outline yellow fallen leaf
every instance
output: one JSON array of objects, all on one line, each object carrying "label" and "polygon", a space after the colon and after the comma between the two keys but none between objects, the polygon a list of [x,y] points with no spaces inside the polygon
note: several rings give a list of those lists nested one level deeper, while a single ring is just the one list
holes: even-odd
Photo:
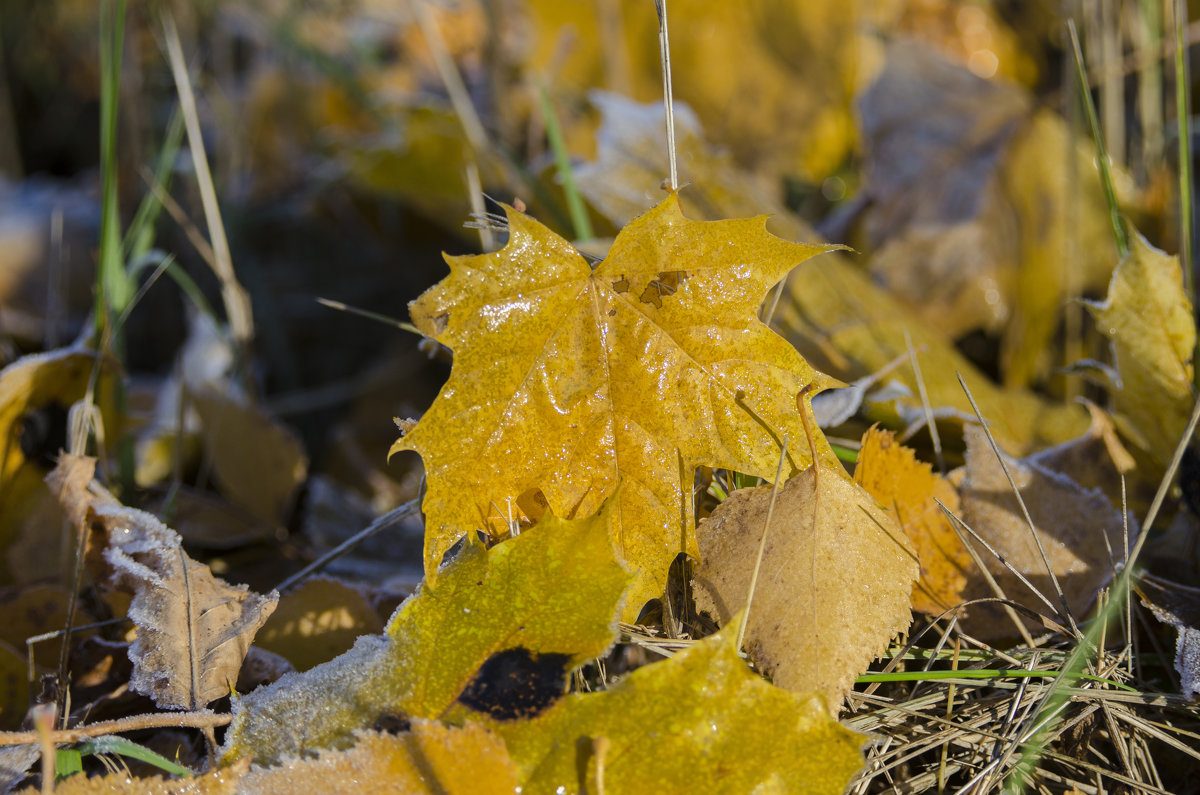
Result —
[{"label": "yellow fallen leaf", "polygon": [[278,526],[286,522],[296,495],[307,474],[308,461],[299,438],[295,433],[260,409],[230,395],[211,389],[200,388],[188,393],[204,425],[203,435],[217,485],[230,501],[243,508],[259,520]]},{"label": "yellow fallen leaf", "polygon": [[[790,479],[778,492],[747,625],[746,649],[762,670],[778,685],[799,692],[818,692],[834,715],[855,680],[896,634],[911,623],[910,594],[918,573],[916,554],[896,521],[838,467],[807,469]],[[745,607],[772,496],[772,485],[734,491],[697,530],[703,561],[693,581],[696,606],[725,625]]]},{"label": "yellow fallen leaf", "polygon": [[[1051,342],[1060,325],[1063,313],[1080,311],[1076,305],[1066,303],[1089,291],[1101,289],[1109,278],[1116,250],[1107,203],[1100,182],[1094,146],[1088,141],[1074,138],[1066,122],[1052,111],[1037,111],[1013,140],[999,174],[1020,233],[1018,259],[1010,322],[1005,326],[1001,352],[1001,367],[1006,384],[1023,386],[1073,359],[1053,358]],[[1127,207],[1133,200],[1119,194],[1118,203]]]},{"label": "yellow fallen leaf", "polygon": [[[668,660],[639,668],[606,692],[569,695],[544,714],[527,721],[484,721],[503,739],[518,769],[523,790],[535,792],[599,792],[598,779],[602,771],[604,792],[707,793],[781,792],[816,795],[843,791],[861,764],[860,747],[864,738],[839,725],[828,713],[820,697],[796,694],[769,684],[748,669],[735,648],[739,622],[735,620],[719,634],[698,642]],[[459,706],[455,716],[478,720],[478,716]]]},{"label": "yellow fallen leaf", "polygon": [[967,581],[966,572],[972,565],[971,557],[937,501],[956,513],[959,507],[958,491],[944,478],[934,475],[929,465],[916,459],[914,452],[896,442],[892,433],[873,427],[864,434],[854,474],[855,481],[892,513],[916,550],[920,566],[920,576],[911,593],[911,606],[916,611],[937,615],[963,601],[962,590]]},{"label": "yellow fallen leaf", "polygon": [[348,653],[236,700],[235,719],[227,735],[223,758],[228,762],[250,754],[262,765],[322,747],[348,747],[355,732],[395,717],[438,718],[457,700],[470,702],[492,714],[523,716],[535,714],[563,695],[568,669],[604,653],[615,638],[615,617],[630,576],[616,563],[606,528],[605,512],[616,508],[614,500],[597,515],[575,522],[548,515],[532,528],[488,550],[469,542],[433,583],[427,582],[395,612],[384,636],[363,636]]},{"label": "yellow fallen leaf", "polygon": [[[662,595],[670,562],[681,552],[696,556],[692,495],[695,468],[703,464],[767,477],[774,474],[782,435],[793,440],[792,469],[811,463],[795,399],[804,388],[820,389],[837,383],[812,369],[789,344],[756,319],[765,293],[798,262],[830,248],[790,243],[766,233],[763,218],[710,222],[693,222],[682,215],[676,193],[621,231],[605,260],[593,269],[568,243],[532,219],[507,208],[511,239],[503,250],[478,257],[447,257],[452,274],[410,305],[414,324],[456,353],[451,375],[430,410],[390,451],[415,450],[421,454],[427,473],[425,575],[433,582],[444,553],[462,536],[479,528],[503,535],[524,494],[539,490],[555,515],[585,517],[616,492],[610,532],[619,555],[637,577],[625,609],[632,618],[646,600]],[[836,460],[821,436],[818,454]]]},{"label": "yellow fallen leaf", "polygon": [[1192,303],[1183,290],[1183,277],[1178,258],[1156,249],[1137,233],[1130,238],[1130,252],[1114,271],[1105,302],[1088,304],[1100,331],[1110,339],[1115,367],[1114,399],[1119,429],[1139,448],[1146,452],[1159,467],[1165,467],[1182,435],[1195,400],[1192,358],[1197,338]]},{"label": "yellow fallen leaf", "polygon": [[[858,10],[832,0],[805,3],[751,0],[735,3],[712,3],[705,0],[675,0],[669,7],[672,61],[675,74],[688,76],[675,84],[675,98],[692,106],[716,140],[731,148],[739,162],[758,164],[765,171],[800,174],[810,181],[819,181],[835,169],[848,152],[854,138],[850,103],[860,62],[855,33],[862,21]],[[661,98],[657,16],[652,6],[631,0],[617,2],[532,0],[524,5],[532,25],[531,45],[522,53],[537,72],[553,68],[558,83],[583,88],[603,87],[645,102]]]},{"label": "yellow fallen leaf", "polygon": [[357,735],[355,746],[343,751],[322,750],[315,758],[292,759],[276,768],[254,768],[238,782],[238,792],[245,794],[280,795],[354,791],[363,795],[394,793],[453,795],[509,795],[520,790],[515,769],[502,740],[478,724],[450,727],[428,720],[413,720],[410,730],[397,734],[367,732]]},{"label": "yellow fallen leaf", "polygon": [[[661,153],[666,151],[665,112],[661,101],[639,103],[617,94],[595,91],[588,96],[601,115],[601,124],[596,133],[596,159],[575,168],[575,179],[584,198],[617,227],[625,225],[662,198]],[[813,239],[817,235],[785,207],[779,181],[739,168],[728,152],[709,143],[695,114],[685,105],[679,105],[674,114],[680,183],[688,186],[679,196],[687,216],[702,220],[768,215],[768,229],[788,239]]]},{"label": "yellow fallen leaf", "polygon": [[382,631],[384,625],[362,591],[335,579],[318,577],[306,581],[299,587],[281,597],[277,607],[256,636],[255,645],[285,657],[297,670],[304,671],[348,651],[358,636],[376,634]]},{"label": "yellow fallen leaf", "polygon": [[[879,288],[863,272],[837,253],[801,264],[792,275],[774,318],[782,333],[819,366],[828,365],[833,373],[849,381],[883,369],[898,357],[907,355],[906,331],[910,336],[920,364],[930,403],[938,420],[973,421],[974,413],[955,375],[961,373],[998,438],[1022,452],[1072,439],[1087,431],[1088,413],[1078,405],[1052,403],[1022,388],[1000,388],[955,349],[949,341],[925,329],[917,316]],[[924,423],[925,417],[912,367],[898,367],[888,378],[901,386],[884,397],[869,397],[865,400],[869,417],[893,428]]]},{"label": "yellow fallen leaf", "polygon": [[[60,575],[59,533],[46,533],[47,522],[56,522],[62,516],[42,483],[60,449],[67,447],[67,414],[74,403],[84,397],[97,358],[93,352],[80,348],[68,348],[22,357],[0,371],[0,433],[4,440],[0,471],[0,557],[4,562],[0,582],[26,582]],[[110,439],[121,433],[115,426],[107,398],[111,381],[111,367],[102,367],[95,395]]]}]

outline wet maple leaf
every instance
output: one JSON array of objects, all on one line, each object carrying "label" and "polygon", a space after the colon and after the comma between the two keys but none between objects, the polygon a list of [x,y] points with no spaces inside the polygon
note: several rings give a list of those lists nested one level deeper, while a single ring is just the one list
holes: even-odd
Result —
[{"label": "wet maple leaf", "polygon": [[390,451],[419,451],[427,472],[425,571],[432,580],[445,552],[465,533],[481,527],[502,534],[519,506],[541,503],[565,518],[590,515],[622,483],[610,525],[615,548],[638,577],[625,608],[633,616],[646,600],[661,595],[669,564],[680,551],[696,556],[692,494],[695,469],[699,464],[773,477],[783,436],[789,437],[793,471],[811,462],[796,399],[802,389],[835,386],[836,382],[812,369],[792,346],[761,323],[756,314],[768,290],[799,262],[833,247],[792,244],[765,231],[765,217],[700,223],[683,217],[677,193],[631,223],[617,236],[607,258],[594,269],[568,242],[530,218],[506,207],[511,238],[503,250],[479,256],[447,257],[452,273],[410,305],[414,324],[456,353],[450,378],[428,412]]}]

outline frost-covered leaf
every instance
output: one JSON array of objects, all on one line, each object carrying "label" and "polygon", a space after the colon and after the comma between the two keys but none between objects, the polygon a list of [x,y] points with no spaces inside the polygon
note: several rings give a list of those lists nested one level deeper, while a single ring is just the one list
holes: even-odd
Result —
[{"label": "frost-covered leaf", "polygon": [[106,496],[97,496],[87,490],[96,461],[64,454],[47,480],[70,516],[82,518],[89,524],[89,545],[95,545],[106,566],[107,585],[134,594],[128,614],[139,632],[128,653],[134,667],[130,685],[134,691],[151,697],[161,709],[198,709],[229,693],[255,634],[274,608],[279,596],[274,592],[264,597],[248,590],[246,586],[232,587],[184,552],[178,535],[152,515],[123,506]]},{"label": "frost-covered leaf", "polygon": [[956,513],[959,503],[958,492],[950,482],[933,474],[929,465],[916,459],[914,451],[897,443],[890,432],[871,427],[864,435],[853,478],[894,516],[915,548],[920,566],[920,579],[912,589],[911,606],[916,611],[937,615],[963,601],[962,592],[967,580],[966,572],[972,565],[971,557],[945,514],[938,505],[938,501]]},{"label": "frost-covered leaf", "polygon": [[1130,239],[1131,250],[1114,271],[1105,302],[1088,304],[1100,331],[1110,338],[1117,377],[1114,399],[1121,430],[1164,467],[1183,433],[1194,402],[1192,354],[1197,340],[1192,303],[1184,291],[1182,271],[1178,259],[1154,248],[1136,233]]},{"label": "frost-covered leaf", "polygon": [[[789,480],[778,493],[746,629],[746,649],[759,666],[779,686],[798,691],[820,693],[831,711],[836,712],[854,680],[885,647],[888,641],[911,623],[910,594],[918,574],[916,554],[893,517],[878,507],[871,495],[853,482],[840,467],[819,470],[810,467]],[[773,486],[736,490],[697,529],[703,561],[693,583],[697,608],[726,624],[745,607],[770,504]]]},{"label": "frost-covered leaf", "polygon": [[[602,767],[606,792],[841,793],[861,764],[860,747],[864,738],[837,724],[816,695],[800,695],[771,685],[749,670],[735,648],[739,623],[735,620],[719,634],[696,643],[670,659],[639,668],[606,692],[571,694],[543,714],[527,721],[486,722],[504,741],[516,765],[525,792],[597,792],[597,772]],[[458,715],[477,720],[476,715],[459,706]]]},{"label": "frost-covered leaf", "polygon": [[428,793],[442,795],[509,795],[519,791],[516,770],[501,739],[478,724],[450,728],[434,721],[413,720],[409,731],[398,734],[367,732],[357,735],[355,746],[341,751],[323,750],[314,758],[289,760],[277,768],[253,768],[239,783],[238,791],[244,795],[310,795],[314,793],[348,791],[352,785],[356,792]]},{"label": "frost-covered leaf", "polygon": [[1133,586],[1141,601],[1155,616],[1158,620],[1173,627],[1177,632],[1176,652],[1174,666],[1180,677],[1180,689],[1183,696],[1193,698],[1200,693],[1200,588],[1169,581],[1150,574],[1143,574]]},{"label": "frost-covered leaf", "polygon": [[[1118,561],[1123,559],[1123,519],[1101,490],[1083,488],[1065,475],[1048,469],[1029,459],[1005,460],[1041,539],[1042,546],[1077,621],[1085,617],[1098,589],[1108,582],[1114,572],[1108,549]],[[966,465],[961,491],[962,519],[1060,609],[1050,576],[1003,469],[980,427],[967,427]],[[967,543],[974,547],[984,564],[1008,598],[1046,614],[1053,612],[1021,580],[980,544],[968,536]],[[1008,636],[1017,631],[996,605],[973,605],[963,623],[969,633],[985,639]],[[982,576],[972,575],[963,594],[969,600],[996,596]]]},{"label": "frost-covered leaf", "polygon": [[439,718],[457,699],[490,707],[492,714],[533,715],[563,694],[567,673],[572,667],[603,653],[615,638],[615,616],[630,576],[617,564],[606,529],[607,512],[617,507],[614,499],[597,515],[580,521],[560,520],[548,513],[538,525],[489,550],[469,542],[433,583],[427,582],[395,612],[384,636],[364,636],[346,654],[301,674],[290,675],[235,702],[235,719],[227,735],[224,759],[231,760],[250,754],[263,764],[323,747],[347,747],[355,732],[396,717]]},{"label": "frost-covered leaf", "polygon": [[[410,312],[419,329],[455,351],[452,375],[427,413],[392,449],[419,451],[427,469],[425,575],[432,581],[443,555],[461,536],[478,528],[507,533],[507,516],[534,494],[558,516],[587,516],[616,493],[610,531],[620,557],[638,576],[625,609],[633,617],[646,600],[662,595],[670,562],[681,552],[696,555],[692,495],[695,468],[706,464],[769,477],[775,470],[780,437],[805,438],[795,399],[804,387],[822,388],[836,383],[812,369],[790,345],[758,320],[756,313],[767,291],[800,261],[826,249],[787,242],[766,233],[763,218],[713,222],[693,222],[682,215],[676,193],[621,231],[605,260],[594,269],[570,244],[528,217],[509,209],[510,241],[502,251],[475,257],[447,257],[452,274],[413,303]],[[793,468],[809,464],[811,452],[794,443]]]}]

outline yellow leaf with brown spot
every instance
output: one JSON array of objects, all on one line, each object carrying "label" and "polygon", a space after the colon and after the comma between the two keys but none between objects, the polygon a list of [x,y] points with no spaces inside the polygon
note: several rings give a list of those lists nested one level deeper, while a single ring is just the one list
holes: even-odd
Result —
[{"label": "yellow leaf with brown spot", "polygon": [[915,548],[920,566],[920,578],[911,591],[912,609],[935,616],[963,601],[962,592],[967,580],[966,572],[972,565],[970,555],[947,517],[937,504],[939,500],[954,513],[959,510],[958,492],[951,483],[935,475],[928,464],[917,460],[913,451],[897,442],[891,432],[872,427],[864,434],[854,474],[854,480],[891,512]]},{"label": "yellow leaf with brown spot", "polygon": [[[627,618],[663,592],[670,563],[681,551],[696,556],[692,494],[695,469],[703,464],[768,477],[775,472],[782,436],[792,440],[791,465],[794,471],[812,462],[796,400],[802,389],[818,390],[837,383],[811,368],[793,347],[758,320],[756,313],[767,292],[797,263],[831,247],[795,244],[766,233],[764,218],[697,223],[683,216],[675,193],[620,232],[606,258],[594,268],[570,244],[537,222],[507,207],[511,238],[503,250],[479,256],[447,257],[452,273],[411,305],[412,320],[423,332],[455,351],[451,377],[425,416],[391,449],[419,451],[427,472],[425,572],[433,582],[444,553],[462,536],[477,529],[504,535],[523,498],[538,490],[556,516],[583,517],[616,493],[610,529],[618,554],[637,576],[626,609]],[[836,460],[821,436],[819,455]]]}]

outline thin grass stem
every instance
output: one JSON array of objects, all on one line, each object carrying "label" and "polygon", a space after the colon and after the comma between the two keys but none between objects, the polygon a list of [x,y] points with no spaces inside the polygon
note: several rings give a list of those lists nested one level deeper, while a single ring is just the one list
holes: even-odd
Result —
[{"label": "thin grass stem", "polygon": [[1120,258],[1124,258],[1130,250],[1128,239],[1117,202],[1112,177],[1109,157],[1105,146],[1089,84],[1077,31],[1073,20],[1068,20],[1068,29],[1073,48],[1077,73],[1082,89],[1081,94],[1097,154],[1097,162],[1106,199],[1109,209],[1112,228]]}]

